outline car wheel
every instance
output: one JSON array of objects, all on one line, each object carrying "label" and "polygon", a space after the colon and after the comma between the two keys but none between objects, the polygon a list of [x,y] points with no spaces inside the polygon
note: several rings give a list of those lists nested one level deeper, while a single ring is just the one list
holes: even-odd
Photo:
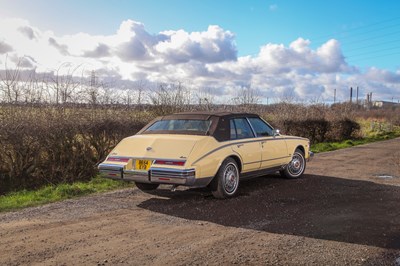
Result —
[{"label": "car wheel", "polygon": [[292,179],[300,178],[303,174],[305,170],[306,166],[306,162],[304,154],[300,149],[296,149],[294,153],[290,162],[285,166],[284,170],[280,171],[280,172],[282,176],[287,178]]},{"label": "car wheel", "polygon": [[239,183],[239,172],[237,164],[235,160],[231,158],[227,158],[222,164],[215,178],[216,184],[212,193],[214,197],[223,199],[224,198],[233,197],[236,193],[238,189]]},{"label": "car wheel", "polygon": [[135,182],[136,187],[143,191],[147,191],[154,190],[158,188],[159,184],[153,184],[145,183]]}]

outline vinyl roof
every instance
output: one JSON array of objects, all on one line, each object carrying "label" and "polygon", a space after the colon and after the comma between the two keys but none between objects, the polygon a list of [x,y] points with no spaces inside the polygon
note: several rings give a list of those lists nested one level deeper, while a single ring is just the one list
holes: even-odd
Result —
[{"label": "vinyl roof", "polygon": [[215,111],[217,112],[204,111],[201,111],[197,112],[185,112],[168,115],[162,117],[161,120],[168,119],[204,119],[206,120],[213,116],[216,117],[237,116],[257,116],[259,115],[253,113],[237,112]]}]

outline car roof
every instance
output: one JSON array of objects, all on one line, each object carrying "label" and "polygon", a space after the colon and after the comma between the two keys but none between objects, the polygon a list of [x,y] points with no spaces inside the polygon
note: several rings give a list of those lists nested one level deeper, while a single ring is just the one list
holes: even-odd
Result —
[{"label": "car roof", "polygon": [[185,112],[177,113],[160,117],[160,120],[179,119],[192,119],[207,120],[211,118],[212,117],[244,117],[242,116],[251,117],[258,117],[258,115],[253,113],[237,112],[217,111],[211,112],[213,111],[199,111],[195,112]]}]

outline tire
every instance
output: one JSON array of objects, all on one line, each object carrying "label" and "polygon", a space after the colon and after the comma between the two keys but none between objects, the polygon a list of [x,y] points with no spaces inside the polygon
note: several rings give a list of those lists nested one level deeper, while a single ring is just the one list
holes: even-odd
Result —
[{"label": "tire", "polygon": [[149,191],[154,190],[158,188],[159,184],[153,184],[145,183],[135,182],[136,187],[143,191]]},{"label": "tire", "polygon": [[215,185],[212,187],[214,188],[212,192],[213,196],[216,198],[222,199],[232,197],[236,194],[239,186],[239,176],[240,178],[238,167],[236,161],[232,158],[227,158],[222,164],[217,173],[214,179]]},{"label": "tire", "polygon": [[306,162],[304,154],[300,149],[296,149],[293,155],[291,160],[285,167],[282,171],[280,171],[281,175],[286,178],[291,179],[295,179],[300,178],[303,174],[305,170],[306,166]]}]

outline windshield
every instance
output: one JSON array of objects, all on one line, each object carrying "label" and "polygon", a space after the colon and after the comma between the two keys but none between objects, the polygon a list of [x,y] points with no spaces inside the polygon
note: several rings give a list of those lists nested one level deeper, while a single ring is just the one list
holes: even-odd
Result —
[{"label": "windshield", "polygon": [[163,120],[157,121],[145,130],[144,133],[151,133],[156,134],[160,133],[179,134],[206,134],[211,124],[211,120],[204,120],[182,119],[178,119],[174,120]]}]

